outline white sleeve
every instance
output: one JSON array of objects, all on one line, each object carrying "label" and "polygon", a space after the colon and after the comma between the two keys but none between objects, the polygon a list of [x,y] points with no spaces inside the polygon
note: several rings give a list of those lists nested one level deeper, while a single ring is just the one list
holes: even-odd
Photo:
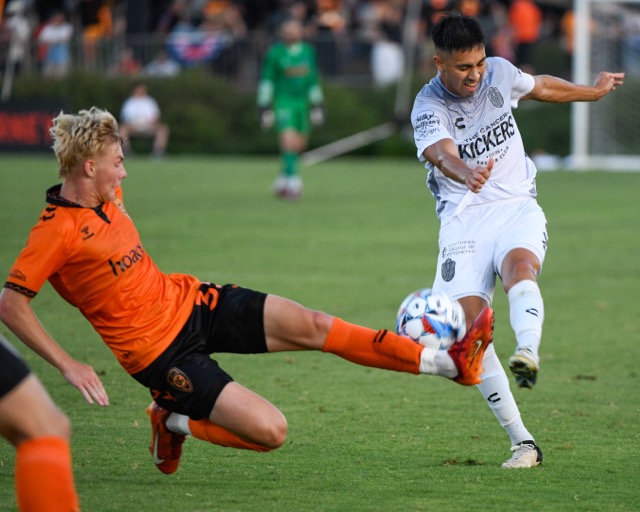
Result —
[{"label": "white sleeve", "polygon": [[430,146],[441,140],[449,138],[453,139],[447,125],[447,117],[444,111],[438,108],[438,105],[431,102],[426,102],[418,98],[415,103],[411,118],[414,131],[414,139],[417,149],[417,156],[420,162],[426,161],[423,155],[424,150]]},{"label": "white sleeve", "polygon": [[519,99],[531,92],[535,85],[535,81],[532,75],[524,72],[519,69],[514,67],[515,72],[513,76],[511,94],[511,104],[512,108],[517,108]]}]

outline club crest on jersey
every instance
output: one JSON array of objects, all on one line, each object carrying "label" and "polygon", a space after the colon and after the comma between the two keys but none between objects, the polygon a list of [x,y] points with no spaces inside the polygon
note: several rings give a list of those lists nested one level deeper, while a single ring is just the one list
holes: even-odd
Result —
[{"label": "club crest on jersey", "polygon": [[444,281],[449,282],[454,278],[455,274],[455,261],[449,258],[441,265],[441,275]]},{"label": "club crest on jersey", "polygon": [[488,93],[489,99],[492,105],[496,108],[502,108],[504,105],[504,99],[498,88],[494,87],[489,87]]},{"label": "club crest on jersey", "polygon": [[169,371],[167,375],[167,379],[170,385],[179,390],[183,392],[193,392],[193,386],[186,374],[176,367],[172,367]]}]

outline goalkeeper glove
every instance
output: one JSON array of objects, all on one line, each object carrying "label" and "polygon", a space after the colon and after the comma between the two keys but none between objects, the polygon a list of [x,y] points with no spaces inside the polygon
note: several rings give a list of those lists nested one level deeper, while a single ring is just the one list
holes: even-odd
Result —
[{"label": "goalkeeper glove", "polygon": [[273,109],[266,107],[268,108],[260,108],[258,116],[261,129],[265,130],[269,130],[274,126],[275,122],[275,115]]},{"label": "goalkeeper glove", "polygon": [[324,109],[322,105],[316,105],[311,108],[310,113],[310,120],[312,125],[317,126],[322,126],[325,120],[325,116]]}]

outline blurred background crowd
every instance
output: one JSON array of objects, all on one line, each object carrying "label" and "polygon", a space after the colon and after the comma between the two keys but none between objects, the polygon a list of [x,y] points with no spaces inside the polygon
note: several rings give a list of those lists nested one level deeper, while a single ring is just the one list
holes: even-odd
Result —
[{"label": "blurred background crowd", "polygon": [[266,48],[275,39],[279,23],[289,16],[304,21],[307,40],[315,45],[321,72],[326,77],[350,86],[392,84],[402,75],[404,61],[403,36],[410,28],[416,35],[417,71],[430,72],[432,50],[429,46],[429,30],[435,19],[452,8],[479,18],[488,36],[487,47],[489,55],[499,55],[530,71],[537,71],[536,50],[538,45],[551,41],[559,51],[553,53],[561,74],[569,75],[572,49],[572,12],[569,0],[418,0],[417,15],[406,21],[405,15],[413,0],[11,0],[0,0],[2,18],[0,32],[0,73],[11,67],[14,74],[37,73],[47,77],[63,77],[73,70],[89,70],[109,75],[174,76],[187,67],[204,66],[247,89],[255,87],[260,61]]}]

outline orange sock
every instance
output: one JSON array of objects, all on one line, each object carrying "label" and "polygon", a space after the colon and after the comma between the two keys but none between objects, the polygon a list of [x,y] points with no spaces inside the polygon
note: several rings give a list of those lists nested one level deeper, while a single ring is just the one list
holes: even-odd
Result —
[{"label": "orange sock", "polygon": [[261,445],[244,440],[228,430],[213,423],[207,419],[195,420],[189,419],[189,428],[193,437],[224,447],[228,447],[265,452],[271,451],[271,449]]},{"label": "orange sock", "polygon": [[15,478],[18,507],[21,512],[79,512],[79,503],[73,477],[69,444],[65,439],[53,436],[46,436],[28,440],[18,445],[15,464]]},{"label": "orange sock", "polygon": [[408,339],[386,330],[376,331],[372,329],[348,323],[335,317],[333,323],[323,347],[323,352],[329,352],[360,365],[408,373],[420,374],[420,367],[421,353],[424,347]]}]

